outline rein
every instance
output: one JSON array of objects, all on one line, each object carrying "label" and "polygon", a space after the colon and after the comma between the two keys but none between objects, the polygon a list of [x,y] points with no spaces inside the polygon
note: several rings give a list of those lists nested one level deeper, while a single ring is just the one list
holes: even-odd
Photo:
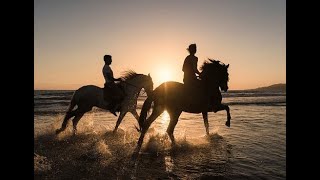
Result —
[{"label": "rein", "polygon": [[[138,89],[141,89],[141,87],[139,87],[130,83],[126,82],[127,81],[122,81],[122,82],[132,86]],[[147,92],[145,91],[142,93],[142,95]]]},{"label": "rein", "polygon": [[122,81],[122,82],[132,86],[138,89],[139,89],[141,88],[137,86],[125,81]]}]

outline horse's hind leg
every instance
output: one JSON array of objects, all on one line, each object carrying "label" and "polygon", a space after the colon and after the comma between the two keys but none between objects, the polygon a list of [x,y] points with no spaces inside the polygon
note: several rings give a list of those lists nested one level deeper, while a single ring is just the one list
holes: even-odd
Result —
[{"label": "horse's hind leg", "polygon": [[166,132],[167,132],[170,138],[173,145],[175,145],[175,139],[173,134],[174,130],[175,127],[178,121],[179,117],[182,112],[180,111],[171,111],[173,112],[169,112],[170,118],[170,122]]},{"label": "horse's hind leg", "polygon": [[67,124],[69,119],[74,116],[75,116],[75,111],[68,111],[65,116],[62,124],[61,128],[56,130],[56,135],[57,135],[66,129]]},{"label": "horse's hind leg", "polygon": [[73,121],[73,135],[76,135],[77,133],[77,125],[80,119],[83,117],[84,113],[78,113],[74,118],[72,121]]},{"label": "horse's hind leg", "polygon": [[204,123],[206,130],[206,134],[209,135],[209,129],[208,116],[208,112],[202,112],[203,117],[204,121]]},{"label": "horse's hind leg", "polygon": [[77,111],[72,109],[76,106],[76,103],[74,97],[75,96],[73,96],[70,103],[69,107],[64,118],[61,128],[56,130],[56,135],[57,135],[66,129],[67,124],[69,119],[74,116],[75,116],[75,112]]},{"label": "horse's hind leg", "polygon": [[79,121],[83,116],[85,113],[92,110],[92,107],[88,107],[84,108],[83,107],[79,107],[76,111],[75,114],[76,114],[73,120],[72,119],[73,123],[73,135],[76,135],[77,131],[77,125]]},{"label": "horse's hind leg", "polygon": [[118,119],[116,123],[116,125],[113,131],[114,134],[117,130],[118,128],[118,127],[123,119],[127,112],[128,111],[121,111]]},{"label": "horse's hind leg", "polygon": [[148,129],[152,123],[159,115],[163,113],[164,109],[164,108],[158,106],[154,108],[152,113],[148,119],[143,123],[141,130],[141,134],[138,141],[137,146],[134,151],[133,156],[132,154],[132,158],[134,161],[137,157],[142,145],[144,137]]}]

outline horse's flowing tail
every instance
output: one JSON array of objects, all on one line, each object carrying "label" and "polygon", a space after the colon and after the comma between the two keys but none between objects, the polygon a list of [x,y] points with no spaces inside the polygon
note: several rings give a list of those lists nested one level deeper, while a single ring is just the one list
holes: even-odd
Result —
[{"label": "horse's flowing tail", "polygon": [[141,131],[142,129],[143,124],[147,117],[147,114],[151,107],[151,105],[154,100],[153,96],[151,96],[147,98],[144,103],[142,107],[139,119],[139,123],[140,129]]},{"label": "horse's flowing tail", "polygon": [[75,92],[72,97],[68,108],[67,113],[70,113],[76,105],[75,94]]}]

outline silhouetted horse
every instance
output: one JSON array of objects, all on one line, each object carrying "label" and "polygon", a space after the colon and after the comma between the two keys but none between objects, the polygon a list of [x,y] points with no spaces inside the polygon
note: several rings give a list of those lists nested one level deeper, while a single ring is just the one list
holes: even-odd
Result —
[{"label": "silhouetted horse", "polygon": [[[182,112],[197,113],[202,113],[207,134],[209,134],[208,113],[206,113],[211,111],[216,112],[222,110],[227,110],[227,120],[226,125],[230,128],[230,120],[231,118],[228,106],[221,104],[222,98],[219,87],[226,92],[228,89],[228,82],[229,78],[228,69],[229,65],[220,64],[220,62],[218,61],[208,59],[211,61],[203,64],[201,68],[201,80],[198,84],[194,84],[195,87],[190,87],[178,82],[166,82],[157,87],[149,97],[145,100],[140,114],[139,123],[141,130],[141,134],[136,148],[133,155],[133,158],[137,157],[141,147],[146,132],[153,121],[166,109],[170,117],[170,121],[167,132],[173,144],[175,143],[173,133],[179,117]],[[152,113],[148,119],[146,119],[147,115],[147,111],[151,108],[152,101],[154,104]]]},{"label": "silhouetted horse", "polygon": [[[61,128],[56,130],[56,134],[58,134],[66,129],[67,124],[69,119],[74,116],[73,123],[73,133],[76,134],[77,129],[77,125],[79,121],[86,112],[91,111],[94,106],[107,110],[108,108],[109,102],[104,101],[103,94],[103,88],[98,87],[93,85],[88,85],[82,87],[75,91],[72,97],[68,111],[67,111]],[[121,77],[122,81],[118,85],[122,86],[125,94],[124,100],[122,101],[120,109],[120,114],[117,121],[114,131],[115,132],[123,119],[127,112],[131,112],[136,119],[139,120],[139,117],[136,111],[137,99],[142,88],[144,88],[148,96],[153,90],[153,83],[152,78],[148,75],[138,74],[133,71],[129,71]],[[76,105],[77,105],[77,109],[73,110]]]}]

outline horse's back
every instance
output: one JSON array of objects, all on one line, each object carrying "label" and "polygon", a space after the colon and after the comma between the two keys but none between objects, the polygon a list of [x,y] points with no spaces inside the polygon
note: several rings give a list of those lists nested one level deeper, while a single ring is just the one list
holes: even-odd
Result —
[{"label": "horse's back", "polygon": [[100,91],[102,88],[99,87],[94,85],[86,85],[84,86],[83,86],[76,90],[76,91],[81,92],[89,92],[96,91]]},{"label": "horse's back", "polygon": [[73,96],[74,96],[74,98],[80,101],[82,100],[80,99],[86,99],[92,101],[96,101],[96,99],[102,99],[103,97],[103,89],[97,86],[93,85],[85,85],[76,90]]},{"label": "horse's back", "polygon": [[206,106],[207,102],[204,98],[205,97],[201,89],[196,87],[192,88],[184,85],[183,83],[173,81],[170,81],[163,83],[155,89],[154,94],[155,101],[160,102],[160,103],[166,105],[164,106],[178,108],[182,110],[187,112],[191,112],[189,109],[193,110],[192,112],[201,112],[201,109],[203,109],[203,106]]},{"label": "horse's back", "polygon": [[184,84],[180,83],[181,82],[172,81],[169,81],[165,82],[158,86],[154,91],[161,91],[165,89],[172,89],[176,90],[181,89],[184,87]]},{"label": "horse's back", "polygon": [[167,81],[169,82],[165,82],[158,86],[154,91],[155,96],[159,97],[160,98],[164,98],[168,99],[175,98],[180,96],[184,96],[184,84],[183,84],[179,82],[171,81]]}]

